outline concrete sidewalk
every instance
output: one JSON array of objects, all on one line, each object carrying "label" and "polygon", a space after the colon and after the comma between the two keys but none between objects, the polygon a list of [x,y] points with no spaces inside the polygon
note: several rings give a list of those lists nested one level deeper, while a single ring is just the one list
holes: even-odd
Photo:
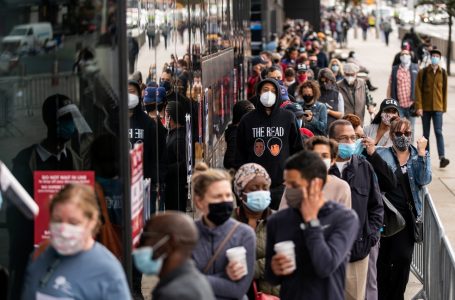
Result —
[{"label": "concrete sidewalk", "polygon": [[[453,248],[455,243],[455,219],[452,214],[455,212],[455,167],[454,143],[455,135],[455,103],[451,100],[455,98],[455,77],[451,76],[448,80],[448,111],[444,115],[443,126],[445,142],[445,154],[452,162],[444,169],[439,169],[439,159],[437,153],[436,142],[432,126],[430,137],[430,143],[433,177],[432,182],[428,187],[436,207],[438,213],[450,242]],[[375,102],[379,105],[386,96],[387,85],[391,70],[392,62],[396,53],[400,52],[400,42],[396,30],[390,37],[390,42],[387,48],[381,38],[377,39],[372,35],[368,36],[368,40],[366,42],[360,39],[360,33],[358,39],[353,39],[353,34],[351,33],[348,48],[356,51],[357,57],[362,64],[370,71],[370,77],[373,84],[379,89],[372,93]],[[415,277],[411,276],[406,295],[406,299],[411,299],[419,290],[422,287]],[[422,127],[420,118],[417,118],[415,127],[416,137],[422,136]]]}]

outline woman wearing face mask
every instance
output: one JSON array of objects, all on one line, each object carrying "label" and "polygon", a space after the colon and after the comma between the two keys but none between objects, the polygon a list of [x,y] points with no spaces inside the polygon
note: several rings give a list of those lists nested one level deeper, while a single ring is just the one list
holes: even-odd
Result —
[{"label": "woman wearing face mask", "polygon": [[[247,299],[246,294],[252,281],[254,273],[254,265],[256,258],[256,239],[254,231],[248,226],[232,219],[233,207],[233,196],[231,186],[231,179],[228,173],[222,170],[208,169],[206,165],[199,164],[193,177],[192,184],[194,204],[202,218],[196,222],[199,233],[199,240],[192,254],[197,267],[207,278],[211,285],[217,299]],[[226,255],[226,250],[243,246],[246,251],[246,267],[238,261],[229,261]]]},{"label": "woman wearing face mask", "polygon": [[327,129],[327,106],[317,101],[319,100],[320,94],[319,84],[315,81],[311,80],[305,82],[299,86],[298,91],[299,98],[304,100],[299,102],[302,106],[304,110],[303,127],[308,129],[316,135],[321,135],[325,136]]},{"label": "woman wearing face mask", "polygon": [[331,60],[328,67],[333,73],[335,77],[337,82],[343,79],[344,77],[342,66],[341,62],[337,59],[331,59]]},{"label": "woman wearing face mask", "polygon": [[50,204],[50,223],[49,228],[51,236],[50,243],[46,248],[41,247],[36,250],[28,267],[26,274],[22,299],[61,299],[65,298],[80,299],[131,299],[130,293],[122,267],[117,259],[103,246],[94,240],[99,226],[99,209],[94,191],[89,186],[69,184],[53,197]]},{"label": "woman wearing face mask", "polygon": [[[249,163],[240,167],[234,178],[234,189],[241,203],[234,211],[233,217],[239,221],[248,225],[256,231],[256,259],[254,271],[254,279],[256,283],[258,291],[277,296],[279,295],[279,288],[273,286],[266,282],[264,278],[265,258],[266,230],[266,221],[268,216],[272,214],[272,210],[269,207],[271,201],[270,190],[271,180],[266,170],[260,165],[253,163]],[[254,298],[250,296],[250,299]]]},{"label": "woman wearing face mask", "polygon": [[385,99],[381,104],[379,112],[375,117],[371,123],[371,124],[364,127],[364,132],[366,136],[371,138],[375,140],[375,145],[380,146],[388,147],[392,146],[392,141],[389,135],[391,120],[399,116],[399,108],[397,100],[391,99]]},{"label": "woman wearing face mask", "polygon": [[420,196],[425,185],[431,183],[431,165],[429,153],[425,149],[428,143],[424,136],[417,140],[417,147],[411,145],[412,128],[409,120],[397,118],[390,126],[390,136],[394,145],[386,148],[378,147],[377,152],[390,167],[396,175],[398,183],[398,187],[385,193],[385,195],[405,219],[406,225],[403,230],[390,237],[382,237],[380,241],[379,257],[377,263],[377,279],[379,299],[403,299],[409,275],[415,239],[414,232],[415,220],[422,218],[422,200]]}]

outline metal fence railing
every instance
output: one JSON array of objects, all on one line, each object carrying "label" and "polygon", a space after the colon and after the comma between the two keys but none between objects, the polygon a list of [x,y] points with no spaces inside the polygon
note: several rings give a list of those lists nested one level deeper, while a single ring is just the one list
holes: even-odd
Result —
[{"label": "metal fence railing", "polygon": [[422,244],[416,244],[414,250],[413,258],[411,266],[411,271],[423,285],[422,290],[412,299],[427,299],[431,300],[450,299],[455,299],[455,255],[446,236],[440,219],[436,210],[430,194],[426,190],[423,203],[424,209],[424,240]]},{"label": "metal fence railing", "polygon": [[[31,116],[37,113],[41,113],[41,108],[44,101],[48,96],[58,93],[66,95],[72,99],[79,99],[80,90],[79,83],[79,79],[77,75],[71,72],[64,72],[56,75],[48,74],[43,74],[23,76],[0,77],[0,131],[6,131],[12,134],[15,131],[13,121],[18,117]],[[22,112],[20,116],[17,115],[18,112]]]}]

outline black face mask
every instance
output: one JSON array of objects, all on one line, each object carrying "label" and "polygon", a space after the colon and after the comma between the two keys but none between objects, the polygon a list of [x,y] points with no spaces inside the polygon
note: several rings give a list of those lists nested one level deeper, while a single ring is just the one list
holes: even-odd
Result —
[{"label": "black face mask", "polygon": [[313,100],[313,96],[311,95],[303,95],[302,98],[303,98],[305,102],[311,102]]},{"label": "black face mask", "polygon": [[147,112],[148,113],[149,113],[155,110],[155,109],[154,105],[145,105],[145,109]]},{"label": "black face mask", "polygon": [[166,92],[170,91],[172,87],[170,82],[168,81],[163,80],[161,81],[160,82],[160,87],[163,87],[166,91]]},{"label": "black face mask", "polygon": [[219,203],[213,203],[209,204],[209,212],[207,216],[208,219],[216,225],[218,226],[222,224],[228,220],[232,214],[233,210],[233,202],[221,202]]}]

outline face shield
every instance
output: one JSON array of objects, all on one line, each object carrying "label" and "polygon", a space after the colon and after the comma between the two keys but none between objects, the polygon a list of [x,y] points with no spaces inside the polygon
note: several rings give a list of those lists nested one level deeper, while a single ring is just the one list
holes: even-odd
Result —
[{"label": "face shield", "polygon": [[90,133],[92,133],[92,131],[88,124],[75,104],[70,104],[60,108],[57,112],[57,118],[60,119],[64,116],[68,114],[71,116],[73,122],[75,127],[79,134]]}]

